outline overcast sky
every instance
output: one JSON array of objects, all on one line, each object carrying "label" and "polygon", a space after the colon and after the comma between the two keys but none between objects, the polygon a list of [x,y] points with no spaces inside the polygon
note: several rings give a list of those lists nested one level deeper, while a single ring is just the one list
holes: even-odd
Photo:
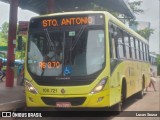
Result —
[{"label": "overcast sky", "polygon": [[[143,21],[150,22],[151,24],[151,28],[155,30],[154,32],[155,33],[151,35],[149,42],[150,48],[150,52],[154,52],[159,53],[160,40],[159,37],[160,36],[159,33],[160,30],[158,29],[160,28],[159,21],[160,20],[159,15],[160,17],[159,8],[159,4],[160,0],[142,0],[143,2],[141,6],[141,7],[144,11],[144,13],[140,15],[136,15],[136,19],[139,21]],[[1,2],[0,3],[0,27],[6,20],[8,23],[9,19],[9,5],[5,3]],[[18,21],[29,21],[29,20],[32,16],[36,16],[38,15],[34,13],[26,10],[19,9],[18,12]],[[128,0],[131,1],[139,1],[137,0]]]},{"label": "overcast sky", "polygon": [[[8,23],[9,19],[9,4],[3,3],[5,2],[0,2],[0,27],[6,20]],[[24,10],[20,8],[18,10],[18,21],[29,21],[32,16],[37,16],[37,14],[27,10]]]}]

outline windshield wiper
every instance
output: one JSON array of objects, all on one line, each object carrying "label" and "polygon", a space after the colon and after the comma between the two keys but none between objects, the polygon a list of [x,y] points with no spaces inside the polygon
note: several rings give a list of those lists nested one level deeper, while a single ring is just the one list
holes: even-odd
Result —
[{"label": "windshield wiper", "polygon": [[[51,50],[55,51],[56,50],[56,46],[52,41],[48,31],[48,29],[44,29],[44,30],[46,34],[47,41],[49,42],[49,46],[51,49]],[[45,69],[46,68],[42,69],[41,77],[42,76],[43,76]],[[45,59],[44,62],[47,62],[51,60],[54,56],[53,56],[48,60],[46,61]]]},{"label": "windshield wiper", "polygon": [[73,44],[70,49],[71,52],[75,47],[79,40],[79,39],[83,32],[85,28],[85,26],[82,26],[79,31],[75,38],[75,40]]},{"label": "windshield wiper", "polygon": [[54,46],[56,46],[52,41],[48,31],[48,29],[44,29],[45,33],[46,33],[46,37],[49,43],[50,46],[54,51],[56,47]]}]

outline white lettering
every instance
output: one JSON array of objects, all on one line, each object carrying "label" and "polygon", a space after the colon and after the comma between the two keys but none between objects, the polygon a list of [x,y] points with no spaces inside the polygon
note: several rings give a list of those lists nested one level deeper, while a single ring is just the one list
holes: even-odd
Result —
[{"label": "white lettering", "polygon": [[147,112],[147,116],[155,116],[156,118],[157,114],[149,113],[148,113]]},{"label": "white lettering", "polygon": [[136,113],[136,116],[146,116],[146,114],[140,114]]},{"label": "white lettering", "polygon": [[28,117],[42,117],[41,113],[28,113]]}]

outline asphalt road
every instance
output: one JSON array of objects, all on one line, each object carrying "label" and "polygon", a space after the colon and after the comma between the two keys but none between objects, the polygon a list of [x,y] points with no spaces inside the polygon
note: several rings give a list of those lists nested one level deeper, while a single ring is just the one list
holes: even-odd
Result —
[{"label": "asphalt road", "polygon": [[[0,118],[0,120],[160,120],[160,118],[158,117],[151,117],[147,115],[154,114],[156,115],[157,112],[152,112],[155,111],[160,111],[160,78],[157,78],[156,86],[157,90],[155,93],[152,87],[148,89],[148,92],[146,92],[143,98],[144,99],[135,99],[135,97],[134,96],[128,99],[127,100],[123,107],[123,112],[120,113],[120,117],[119,115],[111,114],[110,117],[56,117],[48,118],[50,117],[36,118]],[[146,117],[142,116],[138,116],[140,115],[146,115]],[[130,113],[133,116],[131,117],[130,118]],[[96,114],[95,112],[92,114]],[[143,114],[142,113],[143,111]]]}]

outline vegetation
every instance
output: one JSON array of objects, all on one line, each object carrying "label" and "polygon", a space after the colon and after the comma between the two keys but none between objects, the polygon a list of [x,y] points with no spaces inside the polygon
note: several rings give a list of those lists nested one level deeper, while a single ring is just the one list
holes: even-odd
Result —
[{"label": "vegetation", "polygon": [[142,30],[137,30],[136,32],[145,38],[145,39],[149,40],[150,35],[153,34],[154,30],[155,29],[146,28]]},{"label": "vegetation", "polygon": [[5,21],[2,25],[1,30],[1,37],[4,38],[5,42],[7,42],[8,34],[9,24],[6,22]]},{"label": "vegetation", "polygon": [[[97,4],[90,2],[92,3],[83,6],[83,9],[92,10],[101,10],[108,11],[113,15],[116,17],[118,17],[120,14],[116,12],[111,11],[103,7],[97,5]],[[136,1],[130,2],[128,3],[134,14],[143,14],[144,10],[140,8],[140,7],[143,2],[144,1],[138,0],[140,1]],[[150,28],[146,28],[142,30],[139,30],[135,31],[146,39],[149,40],[150,35],[153,34],[154,30]],[[133,25],[137,26],[138,24],[138,22],[134,20],[130,20],[129,24],[132,25]]]},{"label": "vegetation", "polygon": [[145,11],[143,10],[140,8],[139,8],[143,1],[132,1],[134,2],[130,2],[128,3],[130,7],[135,14],[141,14]]},{"label": "vegetation", "polygon": [[[8,22],[4,22],[0,28],[1,28],[0,31],[0,46],[8,46],[8,33],[9,23]],[[16,51],[15,58],[18,59],[24,59],[25,54],[24,56],[24,50],[21,51]],[[26,36],[23,36],[23,41],[24,45],[27,39]],[[16,44],[18,44],[17,42]]]},{"label": "vegetation", "polygon": [[3,46],[7,46],[8,30],[8,23],[6,22],[4,22],[0,28],[1,28],[0,37],[0,45]]},{"label": "vegetation", "polygon": [[157,66],[157,75],[160,76],[160,55],[157,55],[157,62],[156,60]]}]

